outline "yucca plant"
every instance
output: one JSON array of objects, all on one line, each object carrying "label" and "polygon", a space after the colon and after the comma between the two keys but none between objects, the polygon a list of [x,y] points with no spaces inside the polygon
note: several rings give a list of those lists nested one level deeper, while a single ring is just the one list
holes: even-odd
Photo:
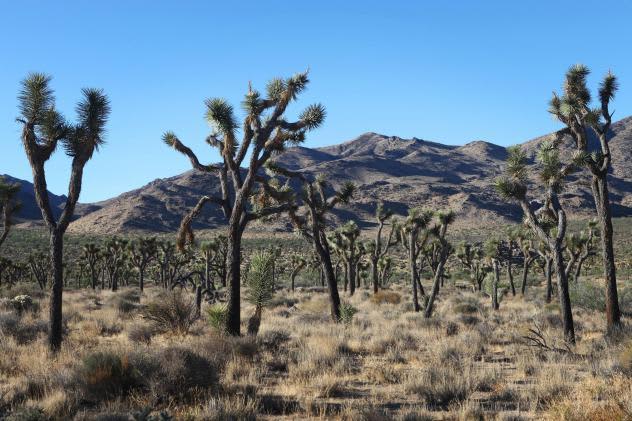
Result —
[{"label": "yucca plant", "polygon": [[255,312],[250,318],[248,324],[248,335],[257,336],[259,330],[263,308],[270,302],[274,294],[274,271],[275,253],[268,251],[259,251],[254,253],[250,261],[246,281],[248,288],[246,291],[246,300],[255,306]]},{"label": "yucca plant", "polygon": [[[62,301],[64,280],[63,275],[63,237],[74,215],[75,207],[80,195],[84,168],[93,155],[104,143],[105,128],[110,112],[110,103],[103,91],[98,89],[82,89],[82,98],[76,106],[77,120],[75,124],[68,123],[55,107],[55,95],[50,85],[51,77],[40,73],[32,73],[22,81],[18,101],[21,115],[17,120],[22,126],[21,140],[33,173],[33,183],[36,200],[50,234],[50,256],[53,275],[53,281],[50,298],[49,348],[55,352],[60,348],[62,341]],[[65,204],[61,216],[56,219],[49,201],[46,180],[45,165],[57,148],[60,142],[65,152],[72,160],[69,187]]]}]

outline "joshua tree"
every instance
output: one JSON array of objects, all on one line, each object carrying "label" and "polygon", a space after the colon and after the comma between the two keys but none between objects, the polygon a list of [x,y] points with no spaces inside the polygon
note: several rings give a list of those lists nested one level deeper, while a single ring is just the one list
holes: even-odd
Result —
[{"label": "joshua tree", "polygon": [[[314,246],[314,250],[320,265],[321,274],[326,282],[329,294],[331,319],[336,323],[340,321],[340,302],[337,279],[332,262],[332,251],[326,235],[326,215],[340,203],[348,203],[355,191],[355,186],[351,183],[345,183],[339,190],[335,190],[329,186],[324,177],[320,175],[313,179],[300,172],[291,171],[281,167],[275,162],[269,162],[267,168],[270,173],[299,181],[301,185],[300,194],[291,196],[285,199],[290,202],[289,215],[296,230],[309,242]],[[327,190],[333,191],[328,197]]]},{"label": "joshua tree", "polygon": [[104,268],[108,276],[108,284],[112,291],[118,291],[118,283],[125,268],[127,257],[127,248],[128,242],[125,240],[114,238],[108,241],[105,245],[103,253]]},{"label": "joshua tree", "polygon": [[493,310],[499,310],[498,289],[500,281],[500,261],[502,257],[502,250],[501,241],[491,238],[485,242],[484,248],[486,257],[490,261],[493,272],[492,293],[491,291],[492,305]]},{"label": "joshua tree", "polygon": [[397,236],[393,236],[399,228],[396,222],[392,223],[386,242],[383,242],[382,235],[385,223],[392,217],[393,213],[390,209],[386,209],[382,201],[380,201],[377,206],[375,216],[378,226],[376,233],[374,242],[369,245],[367,249],[371,266],[371,277],[373,285],[373,289],[374,293],[377,293],[380,285],[379,268],[379,261],[385,257],[390,247],[397,244]]},{"label": "joshua tree", "polygon": [[[215,130],[207,139],[208,143],[221,151],[222,163],[217,165],[202,165],[196,155],[171,132],[164,133],[163,139],[166,144],[189,157],[194,169],[204,172],[217,172],[222,196],[203,196],[193,210],[182,220],[178,236],[178,244],[181,249],[186,241],[193,241],[192,221],[207,203],[219,205],[228,221],[228,234],[229,250],[228,263],[230,283],[226,325],[226,332],[232,335],[240,335],[241,244],[243,233],[248,223],[254,220],[288,210],[288,205],[253,207],[248,206],[257,185],[263,190],[268,189],[267,180],[260,176],[260,170],[273,154],[280,152],[289,144],[298,144],[304,140],[306,132],[320,126],[325,116],[325,108],[319,104],[308,106],[296,122],[287,122],[284,116],[287,107],[308,85],[308,75],[306,71],[287,79],[274,79],[268,84],[266,98],[250,87],[242,104],[246,115],[243,122],[243,138],[239,146],[236,137],[237,122],[232,107],[223,99],[210,99],[206,101],[206,118]],[[240,168],[247,156],[249,156],[245,172]],[[232,182],[232,192],[229,186],[229,174]]]},{"label": "joshua tree", "polygon": [[353,295],[356,288],[358,277],[357,271],[360,261],[364,254],[364,245],[359,241],[360,229],[354,221],[350,221],[329,235],[330,246],[338,252],[345,264],[346,270],[346,276],[349,286],[349,295]]},{"label": "joshua tree", "polygon": [[273,280],[274,264],[275,257],[273,252],[267,251],[257,252],[252,256],[247,274],[247,282],[248,288],[246,292],[246,298],[251,304],[255,306],[255,311],[248,322],[248,334],[254,336],[258,335],[263,307],[269,303],[274,294],[274,284]]},{"label": "joshua tree", "polygon": [[597,233],[595,232],[596,222],[592,221],[588,223],[587,229],[580,234],[581,242],[582,247],[578,257],[577,262],[574,273],[574,281],[577,282],[579,278],[583,265],[588,258],[595,255],[594,248],[594,238]]},{"label": "joshua tree", "polygon": [[510,228],[507,232],[505,242],[506,247],[504,249],[505,253],[503,257],[506,264],[506,268],[507,276],[510,286],[513,297],[516,295],[513,272],[513,265],[515,258],[516,260],[515,252],[518,247],[518,242],[519,234],[514,228]]},{"label": "joshua tree", "polygon": [[138,240],[130,243],[130,260],[134,267],[137,269],[139,278],[139,288],[142,293],[144,289],[144,279],[146,270],[149,264],[157,258],[157,252],[158,250],[156,238],[142,238]]},{"label": "joshua tree", "polygon": [[[35,72],[24,79],[18,98],[21,115],[17,120],[22,126],[22,142],[33,173],[33,181],[36,200],[50,234],[50,255],[53,279],[50,301],[49,347],[54,351],[58,350],[62,341],[63,252],[63,237],[73,217],[76,204],[80,195],[84,167],[104,142],[103,138],[105,127],[110,110],[108,98],[100,89],[82,89],[83,99],[77,104],[77,123],[73,125],[67,123],[62,116],[55,108],[53,91],[49,85],[51,77]],[[57,219],[49,202],[44,165],[53,154],[59,142],[63,144],[66,154],[72,158],[70,181],[66,202],[60,217]]]},{"label": "joshua tree", "polygon": [[0,216],[2,220],[2,231],[0,234],[0,248],[8,236],[13,223],[13,215],[20,209],[20,204],[16,199],[21,187],[18,183],[12,184],[6,183],[3,178],[0,178]]},{"label": "joshua tree", "polygon": [[517,245],[520,250],[522,259],[522,266],[521,295],[524,296],[526,289],[527,283],[528,273],[530,266],[536,258],[537,253],[534,249],[533,245],[533,241],[529,232],[520,229],[517,233]]},{"label": "joshua tree", "polygon": [[291,290],[294,291],[295,289],[295,279],[298,274],[307,264],[307,260],[302,256],[298,254],[292,254],[289,263],[290,267],[290,276]]},{"label": "joshua tree", "polygon": [[[562,96],[554,93],[550,103],[550,112],[567,127],[564,132],[570,134],[575,143],[576,153],[572,158],[592,174],[592,191],[601,232],[602,257],[606,291],[606,309],[607,329],[609,333],[614,328],[620,326],[620,312],[617,289],[611,208],[607,178],[611,165],[612,158],[609,147],[609,141],[612,135],[610,131],[613,113],[609,111],[610,102],[618,89],[618,81],[610,71],[604,76],[599,88],[599,102],[596,108],[590,109],[591,97],[586,81],[590,71],[585,65],[574,65],[566,73]],[[599,142],[599,151],[589,151],[589,140],[593,132],[597,135]]]},{"label": "joshua tree", "polygon": [[213,273],[220,279],[222,286],[226,287],[227,269],[226,265],[228,253],[228,245],[227,236],[219,235],[211,240],[202,242],[199,247],[205,264],[204,275],[206,284],[204,288],[208,291],[211,291],[215,289],[215,285],[211,278]]},{"label": "joshua tree", "polygon": [[563,246],[567,225],[566,214],[559,201],[558,195],[562,188],[564,179],[573,171],[573,164],[564,164],[559,160],[558,143],[562,133],[558,132],[555,143],[546,141],[541,144],[537,154],[537,161],[541,167],[539,177],[545,188],[545,194],[542,206],[536,212],[532,209],[527,198],[527,172],[526,155],[520,147],[510,147],[505,176],[496,180],[496,188],[503,197],[519,202],[525,216],[526,222],[531,229],[549,248],[553,262],[559,290],[560,310],[562,316],[565,340],[574,345],[575,338],[568,284],[564,263]]},{"label": "joshua tree", "polygon": [[491,270],[489,266],[485,264],[485,254],[481,244],[470,244],[466,242],[461,242],[457,248],[456,256],[464,267],[470,272],[470,277],[479,292],[482,290],[482,285],[485,278]]},{"label": "joshua tree", "polygon": [[82,250],[82,258],[85,262],[89,268],[90,272],[90,276],[91,284],[92,289],[96,289],[97,284],[98,280],[98,273],[97,264],[101,261],[102,257],[102,253],[100,248],[96,244],[90,243],[84,246]]},{"label": "joshua tree", "polygon": [[48,284],[49,277],[50,271],[50,261],[44,253],[40,252],[37,252],[28,256],[28,263],[30,270],[31,274],[35,279],[42,290],[45,290]]},{"label": "joshua tree", "polygon": [[419,312],[421,308],[419,304],[418,295],[418,289],[423,297],[425,293],[421,284],[417,265],[417,261],[420,252],[425,246],[431,233],[427,228],[432,219],[433,215],[433,211],[424,211],[417,208],[409,209],[408,215],[400,230],[399,236],[408,252],[408,263],[410,271],[413,295],[412,296],[414,311]]},{"label": "joshua tree", "polygon": [[439,222],[437,239],[438,243],[437,247],[438,251],[438,264],[434,272],[434,278],[433,287],[429,296],[424,313],[424,317],[427,318],[431,317],[433,309],[434,302],[439,291],[444,275],[444,269],[448,258],[453,251],[453,248],[446,239],[447,227],[454,222],[456,214],[452,211],[447,212],[438,212],[437,215]]}]

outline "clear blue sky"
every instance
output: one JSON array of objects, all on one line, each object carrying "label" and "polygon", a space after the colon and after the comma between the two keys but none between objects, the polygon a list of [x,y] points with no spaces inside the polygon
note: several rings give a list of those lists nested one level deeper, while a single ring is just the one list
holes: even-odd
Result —
[{"label": "clear blue sky", "polygon": [[[82,86],[101,87],[110,95],[113,110],[108,128],[107,144],[86,167],[82,203],[108,198],[158,178],[175,175],[189,168],[187,160],[160,142],[161,132],[172,129],[206,161],[216,161],[218,156],[201,141],[209,131],[203,119],[203,99],[214,96],[226,97],[237,107],[250,79],[260,89],[270,77],[289,75],[310,66],[312,84],[293,112],[316,100],[328,106],[326,125],[309,136],[307,147],[338,143],[368,131],[404,137],[418,137],[457,145],[479,138],[503,145],[521,142],[557,128],[545,109],[552,90],[560,86],[565,69],[573,63],[583,62],[593,70],[592,85],[610,68],[620,77],[621,89],[614,105],[617,119],[632,114],[632,3],[608,1],[313,1],[28,1],[0,0],[0,172],[27,179],[32,176],[19,141],[16,100],[20,80],[32,70],[53,74],[58,106],[70,119]],[[66,192],[69,162],[60,149],[48,166],[49,189],[58,194]]]}]

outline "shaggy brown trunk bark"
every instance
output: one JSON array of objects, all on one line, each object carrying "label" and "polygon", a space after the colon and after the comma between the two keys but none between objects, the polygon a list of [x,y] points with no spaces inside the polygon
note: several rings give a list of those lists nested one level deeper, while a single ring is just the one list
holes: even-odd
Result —
[{"label": "shaggy brown trunk bark", "polygon": [[61,347],[62,339],[62,306],[63,284],[63,234],[52,228],[50,238],[50,248],[51,268],[53,273],[53,277],[50,298],[50,307],[49,346],[51,350],[56,351]]},{"label": "shaggy brown trunk bark", "polygon": [[528,259],[525,258],[523,263],[523,267],[521,285],[521,295],[524,296],[526,291],[528,272],[530,263]]},{"label": "shaggy brown trunk bark", "polygon": [[603,268],[606,290],[606,310],[607,329],[608,333],[612,333],[613,329],[620,327],[621,324],[616,277],[616,271],[613,241],[613,232],[609,193],[607,182],[607,171],[601,176],[593,176],[592,188],[601,231],[601,237]]},{"label": "shaggy brown trunk bark", "polygon": [[202,295],[202,286],[198,285],[196,288],[195,302],[196,306],[196,312],[198,319],[201,315]]},{"label": "shaggy brown trunk bark", "polygon": [[371,260],[371,274],[372,278],[373,290],[374,294],[378,292],[379,288],[378,264],[377,260],[374,256]]},{"label": "shaggy brown trunk bark", "polygon": [[500,279],[500,272],[498,263],[495,259],[493,262],[494,281],[492,287],[492,306],[493,310],[499,310],[498,291],[498,286]]},{"label": "shaggy brown trunk bark", "polygon": [[260,328],[261,319],[262,313],[262,307],[259,305],[257,305],[254,314],[250,318],[248,322],[248,336],[257,336]]},{"label": "shaggy brown trunk bark", "polygon": [[546,303],[550,303],[552,299],[552,294],[553,290],[552,285],[552,260],[548,257],[545,264],[546,287],[546,300],[545,298]]},{"label": "shaggy brown trunk bark", "polygon": [[512,270],[511,263],[508,262],[507,267],[507,274],[513,296],[517,295],[516,294],[515,286],[514,283],[514,279]]},{"label": "shaggy brown trunk bark", "polygon": [[229,250],[228,263],[229,271],[228,275],[229,281],[229,295],[227,313],[227,317],[225,329],[228,334],[234,336],[240,336],[240,283],[241,279],[240,275],[241,265],[241,241],[242,233],[237,225],[239,222],[239,218],[235,222],[231,221],[229,240]]},{"label": "shaggy brown trunk bark", "polygon": [[351,259],[350,259],[347,266],[348,266],[347,273],[348,271],[349,285],[349,295],[352,296],[354,295],[356,287],[356,271],[355,264],[353,263]]},{"label": "shaggy brown trunk bark", "polygon": [[313,234],[314,240],[314,245],[321,262],[321,272],[324,272],[324,276],[327,283],[329,295],[330,307],[330,312],[332,320],[337,324],[340,320],[340,299],[338,291],[337,280],[334,271],[329,250],[326,245],[327,244],[322,242],[327,240],[320,237],[320,233],[315,231]]},{"label": "shaggy brown trunk bark", "polygon": [[415,240],[414,236],[411,231],[409,235],[409,263],[411,275],[411,279],[413,292],[413,298],[412,296],[413,303],[413,307],[415,312],[420,312],[420,307],[418,299],[418,289],[417,291],[418,284],[418,280],[416,267],[415,260]]},{"label": "shaggy brown trunk bark", "polygon": [[142,265],[139,269],[139,287],[141,294],[144,290],[144,273],[145,269]]},{"label": "shaggy brown trunk bark", "polygon": [[430,318],[432,314],[434,302],[439,291],[441,279],[443,278],[443,272],[445,263],[445,259],[442,258],[435,272],[435,276],[433,286],[426,307],[424,314],[424,318]]},{"label": "shaggy brown trunk bark", "polygon": [[558,294],[560,302],[560,308],[563,324],[564,335],[565,339],[568,343],[575,344],[575,337],[573,320],[568,285],[568,280],[566,276],[561,247],[559,244],[552,248],[553,254],[553,259],[558,285]]}]

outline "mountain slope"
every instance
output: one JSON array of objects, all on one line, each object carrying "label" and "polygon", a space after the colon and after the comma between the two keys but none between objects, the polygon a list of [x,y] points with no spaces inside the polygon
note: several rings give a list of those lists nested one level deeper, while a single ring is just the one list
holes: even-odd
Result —
[{"label": "mountain slope", "polygon": [[[275,159],[285,167],[312,175],[323,174],[336,186],[350,180],[358,186],[358,192],[352,204],[335,212],[338,219],[356,218],[363,225],[370,225],[377,200],[383,200],[399,214],[405,214],[410,206],[419,206],[436,209],[449,207],[458,212],[462,223],[492,223],[500,219],[516,219],[521,215],[518,207],[502,202],[493,188],[493,181],[501,173],[507,153],[506,148],[483,141],[474,141],[461,146],[451,146],[415,138],[408,139],[371,133],[366,133],[354,139],[337,145],[313,149],[302,147],[291,148]],[[218,183],[215,175],[189,171],[174,177],[161,179],[112,199],[82,208],[85,214],[71,225],[71,229],[77,231],[110,233],[136,230],[165,232],[176,230],[182,217],[202,195],[218,193]],[[613,157],[613,169],[610,181],[614,215],[632,215],[632,116],[613,124],[611,146]],[[570,214],[583,215],[592,214],[592,201],[587,174],[581,173],[572,176],[562,196],[563,201]],[[196,222],[197,228],[213,228],[224,224],[223,216],[217,207],[208,206]],[[546,135],[524,143],[523,146],[532,158],[539,143],[552,135]],[[572,148],[571,139],[567,138],[562,146],[563,151]],[[275,225],[280,229],[286,225]]]}]

